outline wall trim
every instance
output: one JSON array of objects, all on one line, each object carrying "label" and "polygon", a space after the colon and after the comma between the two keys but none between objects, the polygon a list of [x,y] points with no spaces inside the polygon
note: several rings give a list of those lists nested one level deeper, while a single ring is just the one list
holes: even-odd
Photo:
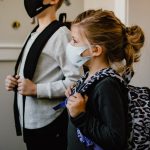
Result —
[{"label": "wall trim", "polygon": [[23,45],[15,44],[0,44],[0,50],[3,49],[20,49],[22,46]]},{"label": "wall trim", "polygon": [[20,52],[20,51],[22,47],[21,45],[6,45],[8,46],[4,45],[0,45],[0,62],[5,61],[16,61]]}]

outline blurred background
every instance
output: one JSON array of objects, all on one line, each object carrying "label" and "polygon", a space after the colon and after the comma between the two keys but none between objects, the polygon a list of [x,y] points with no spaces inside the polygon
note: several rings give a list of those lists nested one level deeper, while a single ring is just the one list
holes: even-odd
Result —
[{"label": "blurred background", "polygon": [[[27,36],[32,29],[36,25],[36,21],[35,24],[32,19],[28,17],[26,13],[24,8],[23,1],[17,0],[0,0],[0,150],[25,150],[25,146],[22,141],[22,137],[17,137],[15,133],[13,114],[13,93],[5,91],[4,82],[6,75],[13,74],[13,69],[17,58],[23,44]],[[150,4],[150,0],[88,0],[67,0],[59,10],[57,15],[59,16],[60,13],[67,13],[67,21],[71,21],[80,13],[85,10],[90,9],[98,9],[102,8],[114,11],[117,16],[128,26],[137,25],[141,26],[145,34],[146,39],[144,47],[142,49],[142,54],[140,62],[135,65],[135,75],[130,83],[137,86],[146,86],[150,87],[150,42],[150,10],[149,8]]]}]

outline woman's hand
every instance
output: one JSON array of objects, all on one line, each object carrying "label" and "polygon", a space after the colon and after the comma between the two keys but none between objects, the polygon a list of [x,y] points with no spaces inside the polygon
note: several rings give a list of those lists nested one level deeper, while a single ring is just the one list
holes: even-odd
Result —
[{"label": "woman's hand", "polygon": [[81,113],[86,111],[86,103],[88,99],[88,97],[86,96],[83,97],[80,93],[75,93],[75,94],[69,97],[68,98],[66,107],[68,108],[69,113],[71,117],[75,117],[79,115]]}]

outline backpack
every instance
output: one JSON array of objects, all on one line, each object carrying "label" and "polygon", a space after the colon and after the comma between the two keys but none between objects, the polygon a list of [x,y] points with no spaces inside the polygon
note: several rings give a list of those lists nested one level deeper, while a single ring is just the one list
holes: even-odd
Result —
[{"label": "backpack", "polygon": [[150,89],[147,87],[138,87],[131,85],[128,84],[133,76],[134,74],[135,73],[131,70],[129,69],[128,68],[123,76],[125,82],[126,82],[128,90],[128,100],[129,98],[128,107],[128,115],[129,121],[128,119],[129,126],[129,130],[128,147],[129,150],[150,150]]},{"label": "backpack", "polygon": [[128,141],[128,149],[135,150],[150,150],[150,89],[146,87],[137,87],[130,85],[126,86],[129,90],[128,94],[129,100],[128,106],[129,110],[128,111],[129,125],[129,129],[130,135]]},{"label": "backpack", "polygon": [[117,74],[107,72],[109,73],[107,74],[106,72],[105,76],[110,76],[116,78],[125,85],[128,90],[128,121],[129,129],[128,146],[128,150],[150,150],[150,88],[146,87],[139,87],[131,85],[129,83],[134,74],[135,73],[131,70],[129,69],[128,68],[122,77]]},{"label": "backpack", "polygon": [[122,76],[121,76],[114,71],[113,69],[109,69],[102,73],[101,75],[101,79],[110,76],[117,79],[118,80],[125,85],[128,91],[128,128],[129,134],[127,144],[128,150],[150,150],[150,88],[146,87],[139,87],[131,85],[129,83],[134,74],[133,69],[132,71],[129,67]]},{"label": "backpack", "polygon": [[129,67],[122,76],[121,76],[114,71],[113,69],[109,69],[101,73],[101,79],[105,78],[106,77],[111,77],[115,78],[125,85],[128,91],[128,128],[129,134],[127,144],[128,150],[150,150],[150,88],[146,87],[139,87],[131,85],[129,83],[134,74],[133,69],[132,71]]}]

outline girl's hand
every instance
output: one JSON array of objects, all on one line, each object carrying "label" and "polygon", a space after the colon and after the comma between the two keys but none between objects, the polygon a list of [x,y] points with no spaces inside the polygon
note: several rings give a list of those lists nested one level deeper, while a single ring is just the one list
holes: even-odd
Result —
[{"label": "girl's hand", "polygon": [[69,113],[71,117],[75,117],[79,115],[81,113],[86,111],[86,103],[88,99],[88,97],[86,96],[83,97],[80,93],[75,93],[75,94],[69,97],[67,103],[66,107],[68,108]]},{"label": "girl's hand", "polygon": [[75,83],[73,84],[67,88],[67,90],[65,92],[66,97],[68,98],[71,94],[71,90],[75,85]]},{"label": "girl's hand", "polygon": [[8,91],[13,91],[14,89],[18,84],[17,80],[19,79],[19,75],[16,75],[15,77],[11,75],[8,75],[5,80],[5,89]]},{"label": "girl's hand", "polygon": [[37,91],[36,84],[34,84],[31,80],[27,79],[18,79],[18,93],[22,95],[29,96],[36,96],[37,95]]}]

